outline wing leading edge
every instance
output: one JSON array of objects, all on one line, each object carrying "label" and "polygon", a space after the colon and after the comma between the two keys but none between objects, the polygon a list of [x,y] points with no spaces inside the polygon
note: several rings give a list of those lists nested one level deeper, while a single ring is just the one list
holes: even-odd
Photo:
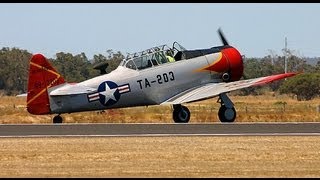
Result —
[{"label": "wing leading edge", "polygon": [[214,97],[220,95],[218,94],[226,93],[232,91],[249,87],[264,85],[272,82],[275,81],[296,75],[298,73],[283,73],[285,74],[280,74],[257,78],[232,82],[226,83],[209,83],[195,88],[189,89],[185,91],[170,98],[162,103],[160,104],[179,104],[193,102],[202,100]]}]

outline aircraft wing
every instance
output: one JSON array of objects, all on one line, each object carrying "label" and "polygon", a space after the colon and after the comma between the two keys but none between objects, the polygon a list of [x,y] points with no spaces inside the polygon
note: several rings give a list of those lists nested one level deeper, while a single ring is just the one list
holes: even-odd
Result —
[{"label": "aircraft wing", "polygon": [[220,94],[225,93],[236,90],[255,86],[264,85],[272,82],[278,80],[293,76],[297,74],[298,73],[283,73],[285,74],[280,74],[263,77],[256,78],[252,79],[236,81],[227,83],[224,82],[220,83],[210,83],[194,88],[189,89],[185,91],[170,98],[162,103],[160,104],[179,104],[193,102],[202,100],[214,97],[219,95]]}]

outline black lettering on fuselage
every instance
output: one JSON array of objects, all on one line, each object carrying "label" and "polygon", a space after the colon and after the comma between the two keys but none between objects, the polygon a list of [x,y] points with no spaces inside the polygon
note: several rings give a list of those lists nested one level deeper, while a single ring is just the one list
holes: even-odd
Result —
[{"label": "black lettering on fuselage", "polygon": [[149,82],[147,78],[145,78],[145,88],[149,87],[147,86],[151,87]]},{"label": "black lettering on fuselage", "polygon": [[175,74],[171,71],[169,72],[170,80],[173,81],[175,80],[174,75]]},{"label": "black lettering on fuselage", "polygon": [[157,75],[157,80],[159,84],[161,84],[165,82],[173,81],[175,80],[174,75],[175,74],[171,71],[167,74],[168,73],[163,73],[161,77],[161,75]]},{"label": "black lettering on fuselage", "polygon": [[142,80],[137,80],[138,83],[139,81],[140,89],[142,89],[142,83],[141,85]]},{"label": "black lettering on fuselage", "polygon": [[[161,84],[166,83],[172,81],[174,81],[175,80],[174,73],[171,71],[167,73],[163,73],[161,76],[160,74],[156,76],[156,80],[152,79],[150,80],[152,84],[153,83],[158,82],[156,83]],[[151,85],[148,79],[146,77],[144,81],[145,87],[146,88],[151,87]],[[137,80],[138,84],[139,82],[140,89],[142,89],[142,81],[144,80]]]},{"label": "black lettering on fuselage", "polygon": [[159,84],[162,84],[162,76],[161,75],[157,75],[157,79]]},{"label": "black lettering on fuselage", "polygon": [[164,82],[168,82],[168,77],[167,73],[164,73],[163,76]]}]

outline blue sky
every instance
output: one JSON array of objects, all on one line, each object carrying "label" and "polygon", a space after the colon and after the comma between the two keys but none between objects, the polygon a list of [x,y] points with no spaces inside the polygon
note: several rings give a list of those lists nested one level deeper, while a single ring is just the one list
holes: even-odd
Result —
[{"label": "blue sky", "polygon": [[237,48],[247,57],[262,57],[268,55],[272,50],[274,54],[283,55],[281,50],[284,46],[284,40],[287,36],[288,48],[294,51],[296,55],[310,57],[320,57],[320,3],[314,3],[226,3],[116,3],[29,3],[0,3],[0,10],[1,23],[0,30],[0,47],[16,47],[27,50],[32,53],[41,53],[48,57],[54,57],[57,52],[68,52],[75,55],[84,52],[90,60],[96,54],[108,55],[106,50],[120,51],[124,54],[138,52],[153,46],[165,44],[172,46],[173,42],[177,41],[187,49],[205,48],[222,45],[217,33],[217,28],[221,27],[229,43]]}]

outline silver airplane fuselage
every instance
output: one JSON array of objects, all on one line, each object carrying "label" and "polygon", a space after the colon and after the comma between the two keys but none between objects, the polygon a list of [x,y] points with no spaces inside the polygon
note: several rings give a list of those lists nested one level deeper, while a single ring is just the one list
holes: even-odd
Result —
[{"label": "silver airplane fuselage", "polygon": [[[197,87],[203,84],[214,82],[222,82],[221,76],[221,72],[217,72],[209,70],[201,70],[201,68],[210,66],[220,60],[223,52],[218,52],[189,59],[186,59],[170,63],[166,63],[141,70],[134,70],[123,66],[119,66],[113,71],[108,74],[103,75],[75,84],[66,84],[59,86],[52,87],[48,91],[49,94],[56,89],[67,88],[88,87],[94,90],[87,93],[83,93],[60,96],[49,96],[50,107],[52,114],[56,114],[107,109],[140,106],[157,105],[171,97],[193,87]],[[105,86],[108,90],[108,97],[99,90],[99,86],[101,87]],[[115,84],[113,88],[110,83]],[[122,87],[126,90],[118,89]]]},{"label": "silver airplane fuselage", "polygon": [[297,73],[285,73],[249,79],[241,80],[244,68],[243,63],[242,56],[237,49],[229,45],[220,28],[218,32],[223,45],[205,49],[187,50],[175,41],[172,48],[166,45],[158,46],[133,54],[129,54],[122,61],[116,69],[105,75],[107,64],[97,64],[93,67],[100,70],[103,75],[98,76],[79,83],[67,83],[64,79],[42,54],[34,54],[31,59],[29,65],[28,91],[27,96],[27,111],[32,114],[38,115],[51,114],[58,114],[53,119],[53,123],[62,123],[63,119],[59,114],[77,112],[90,111],[140,106],[159,105],[172,104],[172,116],[175,123],[189,123],[191,113],[188,108],[182,104],[200,101],[208,98],[219,97],[220,109],[219,107],[218,116],[221,122],[234,122],[237,115],[235,107],[231,100],[227,95],[228,92],[250,87],[259,86],[297,75]]}]

